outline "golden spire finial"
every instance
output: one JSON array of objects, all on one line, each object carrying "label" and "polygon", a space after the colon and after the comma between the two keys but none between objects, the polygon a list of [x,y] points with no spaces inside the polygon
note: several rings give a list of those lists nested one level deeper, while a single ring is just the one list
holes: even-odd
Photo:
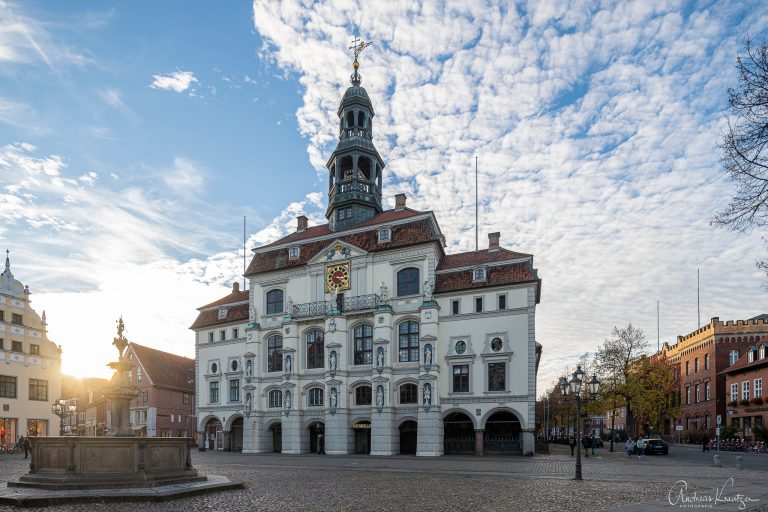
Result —
[{"label": "golden spire finial", "polygon": [[359,85],[361,82],[361,77],[358,72],[359,64],[358,57],[363,50],[372,44],[372,42],[365,42],[364,40],[360,40],[356,35],[349,49],[353,50],[354,56],[353,66],[354,72],[351,78],[351,82],[355,85]]}]

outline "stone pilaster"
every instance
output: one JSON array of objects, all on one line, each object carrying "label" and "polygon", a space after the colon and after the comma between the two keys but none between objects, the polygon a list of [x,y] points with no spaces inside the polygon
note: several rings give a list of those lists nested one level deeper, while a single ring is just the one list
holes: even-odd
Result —
[{"label": "stone pilaster", "polygon": [[350,447],[350,438],[352,431],[349,422],[348,410],[337,408],[334,414],[327,412],[325,416],[325,452],[329,455],[335,455],[348,454]]},{"label": "stone pilaster", "polygon": [[417,448],[416,456],[438,456],[443,455],[443,423],[440,417],[439,408],[434,406],[426,410],[421,406],[418,415]]},{"label": "stone pilaster", "polygon": [[533,431],[525,431],[525,430],[521,432],[522,442],[522,451],[523,455],[528,456],[534,455],[535,449],[535,440]]}]

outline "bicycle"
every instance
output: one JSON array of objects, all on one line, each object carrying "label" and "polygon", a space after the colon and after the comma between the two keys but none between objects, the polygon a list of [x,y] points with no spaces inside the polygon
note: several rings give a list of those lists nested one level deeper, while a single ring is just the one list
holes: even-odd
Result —
[{"label": "bicycle", "polygon": [[10,444],[0,445],[0,452],[7,454],[20,454],[24,451],[21,445],[17,444],[14,445]]}]

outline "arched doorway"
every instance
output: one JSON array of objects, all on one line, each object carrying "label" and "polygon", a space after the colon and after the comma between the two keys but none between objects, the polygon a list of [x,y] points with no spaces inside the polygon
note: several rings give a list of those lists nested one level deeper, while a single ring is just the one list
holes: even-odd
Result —
[{"label": "arched doorway", "polygon": [[206,434],[206,448],[210,450],[222,449],[221,445],[223,436],[223,430],[221,421],[215,418],[211,418],[206,424],[205,430]]},{"label": "arched doorway", "polygon": [[308,428],[309,436],[309,443],[310,453],[325,453],[324,448],[324,423],[318,421],[310,424]]},{"label": "arched doorway", "polygon": [[230,447],[231,451],[242,451],[243,443],[243,417],[238,417],[232,422],[231,426]]},{"label": "arched doorway", "polygon": [[475,454],[475,431],[473,423],[470,417],[466,414],[462,412],[454,412],[444,418],[444,452],[446,455],[465,454]]},{"label": "arched doorway", "polygon": [[355,448],[355,454],[370,454],[371,448],[371,422],[368,420],[360,420],[353,425]]},{"label": "arched doorway", "polygon": [[275,453],[282,453],[282,428],[281,423],[276,423],[269,428],[269,432],[271,433],[272,437],[272,451]]},{"label": "arched doorway", "polygon": [[399,428],[400,438],[400,454],[404,454],[415,455],[417,451],[417,429],[418,425],[416,421],[409,420],[402,423]]},{"label": "arched doorway", "polygon": [[517,417],[514,413],[507,411],[500,411],[493,414],[487,419],[485,424],[484,445],[484,453],[505,454],[522,454],[522,449],[520,439],[521,426]]}]

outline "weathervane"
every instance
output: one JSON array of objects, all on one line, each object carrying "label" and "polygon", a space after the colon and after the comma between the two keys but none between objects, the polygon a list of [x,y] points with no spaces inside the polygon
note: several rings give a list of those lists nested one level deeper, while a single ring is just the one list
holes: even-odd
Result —
[{"label": "weathervane", "polygon": [[354,51],[354,59],[353,64],[354,72],[351,76],[351,80],[352,84],[358,86],[361,82],[361,77],[358,72],[359,65],[358,58],[360,54],[364,49],[372,44],[372,42],[366,42],[355,37],[352,42],[352,46],[348,48]]}]

